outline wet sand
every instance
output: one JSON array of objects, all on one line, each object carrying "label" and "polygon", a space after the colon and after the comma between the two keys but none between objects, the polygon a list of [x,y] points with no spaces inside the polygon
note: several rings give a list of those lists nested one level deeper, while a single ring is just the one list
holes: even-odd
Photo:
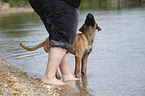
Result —
[{"label": "wet sand", "polygon": [[27,75],[27,73],[23,71],[19,68],[16,66],[15,66],[7,61],[1,58],[0,59],[0,95],[7,96],[14,96],[12,95],[21,96],[26,95],[30,96],[31,94],[31,96],[35,95],[44,96],[51,96],[49,95],[57,96],[58,94],[57,92],[58,88],[53,88],[55,87],[51,85],[45,85],[42,83],[40,83],[40,80],[36,78],[35,79]]}]

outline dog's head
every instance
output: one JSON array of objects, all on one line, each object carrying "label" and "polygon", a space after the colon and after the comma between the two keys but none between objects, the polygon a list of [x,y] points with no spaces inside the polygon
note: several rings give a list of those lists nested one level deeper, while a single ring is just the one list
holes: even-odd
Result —
[{"label": "dog's head", "polygon": [[85,23],[83,25],[79,30],[79,31],[83,32],[89,28],[90,26],[95,32],[96,28],[99,32],[101,29],[95,21],[94,17],[90,12],[86,17]]}]

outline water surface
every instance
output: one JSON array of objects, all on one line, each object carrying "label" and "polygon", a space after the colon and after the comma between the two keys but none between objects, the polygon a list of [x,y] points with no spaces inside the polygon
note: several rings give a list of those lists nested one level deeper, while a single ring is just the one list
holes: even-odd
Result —
[{"label": "water surface", "polygon": [[[83,25],[86,16],[90,11],[95,17],[96,21],[102,29],[102,31],[96,33],[93,50],[89,57],[88,64],[87,77],[81,77],[81,80],[76,82],[70,82],[69,85],[62,88],[62,94],[68,95],[72,95],[91,96],[91,95],[98,96],[145,96],[145,26],[145,8],[132,8],[130,9],[100,11],[88,10],[80,11],[80,17],[78,29]],[[0,56],[19,66],[19,67],[28,72],[29,75],[33,77],[42,79],[47,64],[48,54],[44,52],[43,48],[39,49],[35,51],[26,51],[19,46],[19,43],[22,43],[30,47],[40,43],[45,39],[48,35],[38,16],[34,13],[18,13],[16,14],[10,14],[4,15],[0,14]],[[73,55],[70,55],[70,62],[72,73],[74,70],[74,65],[75,63]]]}]

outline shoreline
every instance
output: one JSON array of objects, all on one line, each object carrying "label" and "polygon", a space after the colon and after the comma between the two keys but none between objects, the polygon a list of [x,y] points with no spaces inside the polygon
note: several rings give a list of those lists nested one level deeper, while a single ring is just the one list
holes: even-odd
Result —
[{"label": "shoreline", "polygon": [[35,11],[31,8],[8,8],[4,9],[0,9],[0,14],[5,14],[16,13],[20,13],[29,12],[33,12]]},{"label": "shoreline", "polygon": [[60,95],[57,92],[56,88],[53,88],[54,86],[46,84],[41,83],[40,81],[41,80],[37,78],[33,78],[27,75],[27,73],[23,71],[17,66],[15,66],[9,62],[5,60],[0,57],[0,95],[7,96],[11,96],[15,95],[20,96],[26,95],[31,96],[35,95],[46,96],[52,95],[56,96]]}]

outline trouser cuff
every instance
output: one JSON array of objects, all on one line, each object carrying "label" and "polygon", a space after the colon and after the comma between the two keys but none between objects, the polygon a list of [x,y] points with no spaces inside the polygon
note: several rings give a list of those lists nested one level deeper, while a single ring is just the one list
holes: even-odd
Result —
[{"label": "trouser cuff", "polygon": [[64,49],[65,49],[69,50],[66,52],[71,52],[69,51],[73,50],[73,45],[71,45],[67,43],[60,42],[52,40],[50,40],[49,44],[50,42],[50,47],[60,47]]}]

